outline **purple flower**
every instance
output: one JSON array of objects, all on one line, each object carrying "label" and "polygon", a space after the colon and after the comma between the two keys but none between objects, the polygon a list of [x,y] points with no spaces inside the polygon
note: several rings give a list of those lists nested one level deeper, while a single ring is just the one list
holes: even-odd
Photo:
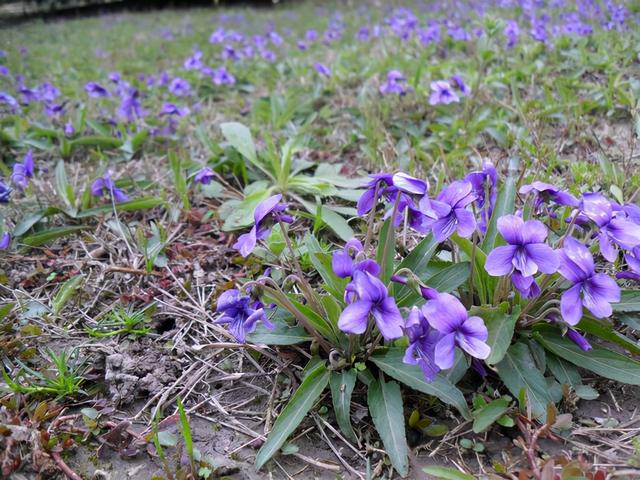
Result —
[{"label": "purple flower", "polygon": [[204,184],[209,184],[217,175],[211,168],[207,167],[203,167],[203,168],[199,170],[196,174],[194,178],[197,183]]},{"label": "purple flower", "polygon": [[18,163],[14,164],[11,179],[14,184],[19,190],[23,190],[27,187],[30,178],[33,178],[34,174],[34,167],[33,154],[32,150],[28,150],[24,158],[22,163]]},{"label": "purple flower", "polygon": [[7,203],[9,202],[9,198],[12,191],[10,187],[0,180],[0,203]]},{"label": "purple flower", "polygon": [[111,178],[111,172],[107,171],[102,177],[100,177],[93,182],[91,188],[91,192],[94,197],[100,197],[108,193],[113,198],[115,202],[126,202],[129,198],[122,190],[115,186],[115,184]]},{"label": "purple flower", "polygon": [[602,195],[598,193],[588,193],[583,195],[580,205],[580,210],[583,214],[597,225],[598,229],[597,237],[599,241],[601,254],[609,261],[612,262],[616,260],[618,254],[616,245],[628,251],[640,244],[640,225],[626,219],[623,215],[618,212],[614,216],[613,206],[611,202]]},{"label": "purple flower", "polygon": [[571,287],[562,294],[561,301],[561,311],[564,321],[571,325],[575,325],[580,321],[583,312],[582,307],[586,307],[596,318],[609,317],[612,313],[610,302],[618,302],[620,298],[620,288],[612,278],[602,273],[595,273],[595,268],[593,258],[587,247],[572,237],[565,239],[564,248],[560,250],[560,260],[559,273],[572,283]]},{"label": "purple flower", "polygon": [[442,369],[447,369],[453,367],[455,360],[455,347],[457,346],[474,358],[485,359],[489,356],[491,349],[487,344],[488,332],[483,320],[477,316],[469,317],[467,311],[459,300],[451,294],[440,293],[436,298],[428,301],[422,308],[422,312],[430,325],[443,335],[435,346],[435,364]]},{"label": "purple flower", "polygon": [[172,103],[164,103],[162,108],[160,112],[160,116],[167,115],[183,117],[189,114],[190,112],[189,108],[185,106],[183,107],[179,107]]},{"label": "purple flower", "polygon": [[118,109],[118,112],[121,117],[126,118],[130,122],[134,121],[135,119],[143,116],[144,112],[139,101],[139,93],[137,89],[133,88],[129,88],[123,95],[122,101]]},{"label": "purple flower", "polygon": [[346,243],[342,251],[335,252],[332,257],[332,270],[338,277],[343,278],[353,277],[355,271],[367,271],[376,277],[380,272],[380,267],[375,261],[366,259],[356,263],[354,261],[357,255],[364,250],[360,240],[353,238]]},{"label": "purple flower", "polygon": [[254,331],[257,325],[258,320],[261,320],[268,329],[274,327],[267,319],[262,303],[257,301],[252,303],[249,296],[240,296],[238,289],[231,289],[222,293],[218,299],[216,311],[222,315],[214,322],[218,324],[228,324],[230,331],[239,343],[244,343],[246,339],[246,335]]},{"label": "purple flower", "polygon": [[616,273],[616,278],[621,279],[626,279],[635,281],[640,283],[640,245],[635,247],[631,253],[625,254],[625,259],[630,270]]},{"label": "purple flower", "polygon": [[0,75],[3,76],[7,76],[9,75],[9,71],[7,67],[3,65],[0,65]]},{"label": "purple flower", "polygon": [[516,215],[506,215],[499,218],[497,222],[497,228],[508,245],[494,248],[489,254],[486,260],[485,267],[488,273],[493,276],[500,276],[509,274],[513,270],[517,271],[524,277],[530,277],[539,271],[549,274],[555,273],[558,268],[558,257],[555,251],[545,243],[547,235],[547,230],[544,224],[537,220],[524,221]]},{"label": "purple flower", "polygon": [[187,96],[191,94],[191,90],[189,82],[181,78],[177,77],[170,82],[169,88],[169,92],[176,96],[180,97],[183,96]]},{"label": "purple flower", "polygon": [[466,85],[464,81],[460,75],[457,74],[452,76],[450,80],[450,84],[455,88],[459,90],[462,95],[467,96],[471,93],[471,92],[470,88]]},{"label": "purple flower", "polygon": [[471,236],[476,228],[476,222],[473,213],[465,208],[476,199],[471,182],[464,180],[459,180],[452,183],[441,191],[436,198],[436,199],[430,202],[431,207],[437,218],[433,223],[431,227],[434,236],[439,243],[449,238],[456,231],[461,236],[466,238]]},{"label": "purple flower", "polygon": [[192,55],[186,59],[183,65],[184,69],[189,70],[200,70],[204,66],[202,60],[203,52],[197,48]]},{"label": "purple flower", "polygon": [[441,333],[430,326],[421,310],[414,306],[408,316],[406,323],[405,331],[409,341],[409,344],[405,352],[403,363],[407,364],[420,366],[427,381],[429,382],[433,381],[441,369],[435,364],[435,347],[442,337]]},{"label": "purple flower", "polygon": [[[381,173],[379,174],[370,174],[369,176],[373,179],[366,185],[367,189],[365,191],[360,197],[357,203],[357,213],[361,216],[370,211],[374,206],[375,202],[379,199],[382,194],[391,189],[395,190],[393,183],[392,174],[386,173]],[[377,198],[375,198],[376,189],[378,192]]]},{"label": "purple flower", "polygon": [[429,104],[433,106],[438,105],[444,104],[448,104],[461,101],[457,94],[453,91],[449,82],[445,81],[433,81],[430,85],[432,92],[429,98]]},{"label": "purple flower", "polygon": [[254,211],[254,225],[249,232],[241,235],[233,246],[238,250],[243,257],[247,257],[254,249],[258,240],[266,238],[271,229],[270,226],[266,226],[262,225],[266,219],[271,217],[284,222],[290,223],[294,220],[290,216],[282,213],[289,205],[279,203],[282,198],[282,194],[276,194],[259,203]]},{"label": "purple flower", "polygon": [[6,250],[9,248],[11,240],[11,236],[9,232],[4,232],[0,238],[0,250]]},{"label": "purple flower", "polygon": [[94,98],[105,97],[109,97],[110,93],[102,86],[95,82],[89,82],[85,84],[85,90],[89,96]]},{"label": "purple flower", "polygon": [[321,75],[326,77],[330,77],[331,75],[331,70],[325,65],[321,63],[315,63],[314,66],[315,70]]},{"label": "purple flower", "polygon": [[400,71],[396,70],[390,70],[387,75],[387,81],[379,87],[380,93],[384,95],[390,93],[397,94],[401,96],[405,95],[407,92],[406,79]]},{"label": "purple flower", "polygon": [[519,28],[517,22],[513,20],[509,20],[506,25],[504,29],[504,34],[507,39],[507,48],[510,49],[514,47],[517,42],[518,37],[519,33]]},{"label": "purple flower", "polygon": [[343,332],[358,334],[364,333],[368,325],[369,315],[373,316],[380,332],[387,341],[403,336],[403,320],[393,297],[389,296],[387,289],[381,281],[369,272],[363,271],[355,271],[353,281],[347,285],[348,292],[353,293],[355,298],[342,312],[338,321],[338,326]]},{"label": "purple flower", "polygon": [[119,84],[121,80],[121,77],[119,73],[115,72],[112,72],[108,74],[108,78],[112,83]]},{"label": "purple flower", "polygon": [[576,344],[578,347],[584,351],[588,351],[593,348],[586,338],[578,332],[572,328],[568,328],[566,333],[566,337]]},{"label": "purple flower", "polygon": [[464,178],[472,184],[472,190],[476,197],[476,204],[480,210],[480,218],[478,222],[478,227],[481,232],[485,233],[490,219],[492,215],[494,206],[497,198],[497,173],[493,164],[489,162],[485,162],[482,171],[472,172]]},{"label": "purple flower", "polygon": [[15,98],[7,93],[5,92],[0,91],[0,104],[4,104],[8,106],[11,112],[14,113],[19,109],[19,105]]},{"label": "purple flower", "polygon": [[224,66],[221,67],[213,70],[211,75],[213,83],[216,85],[233,85],[237,82],[234,76],[228,72]]},{"label": "purple flower", "polygon": [[522,186],[519,191],[520,194],[525,195],[531,193],[535,194],[533,206],[535,213],[541,213],[543,204],[549,202],[553,202],[563,206],[568,206],[577,207],[579,203],[578,199],[569,193],[563,191],[551,184],[538,181],[535,181],[530,184]]},{"label": "purple flower", "polygon": [[64,124],[64,133],[66,137],[70,137],[74,135],[75,133],[75,129],[72,122],[70,121]]}]

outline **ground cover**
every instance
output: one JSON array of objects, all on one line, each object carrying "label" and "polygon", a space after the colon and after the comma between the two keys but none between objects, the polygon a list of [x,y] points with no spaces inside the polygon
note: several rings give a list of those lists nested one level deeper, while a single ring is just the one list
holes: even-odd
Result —
[{"label": "ground cover", "polygon": [[638,153],[640,83],[638,13],[632,2],[410,2],[403,4],[373,2],[291,3],[271,8],[172,10],[26,23],[0,31],[0,351],[3,367],[0,454],[2,476],[10,478],[337,478],[467,478],[603,478],[607,475],[634,478],[639,460],[637,400],[640,373],[638,336],[640,231]]}]

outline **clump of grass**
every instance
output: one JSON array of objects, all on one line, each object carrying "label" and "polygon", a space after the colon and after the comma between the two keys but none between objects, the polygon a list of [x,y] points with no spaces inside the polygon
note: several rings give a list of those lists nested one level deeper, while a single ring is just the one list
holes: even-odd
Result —
[{"label": "clump of grass", "polygon": [[156,305],[152,303],[140,310],[128,310],[118,304],[105,318],[98,321],[96,326],[87,328],[87,333],[93,337],[108,337],[118,335],[129,335],[142,336],[148,334],[151,330],[147,325],[151,315],[155,311]]}]

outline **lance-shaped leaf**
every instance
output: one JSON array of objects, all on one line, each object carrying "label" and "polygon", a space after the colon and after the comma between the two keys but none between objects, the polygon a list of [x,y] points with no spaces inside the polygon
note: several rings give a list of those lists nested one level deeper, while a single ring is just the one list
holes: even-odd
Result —
[{"label": "lance-shaped leaf", "polygon": [[352,393],[357,379],[357,371],[354,369],[350,369],[339,372],[331,371],[330,382],[331,392],[334,411],[340,429],[346,437],[354,441],[358,441],[352,427],[350,417],[350,410]]},{"label": "lance-shaped leaf", "polygon": [[272,429],[269,433],[265,443],[258,452],[256,459],[256,467],[258,470],[264,466],[266,462],[274,456],[287,439],[296,429],[313,406],[326,387],[329,381],[330,373],[324,365],[314,369],[303,381],[300,386],[293,395],[287,405],[282,411],[275,422]]},{"label": "lance-shaped leaf", "polygon": [[408,446],[406,440],[402,397],[399,385],[395,381],[386,382],[382,379],[370,383],[368,390],[368,406],[374,424],[394,468],[401,477],[406,477],[408,473]]}]

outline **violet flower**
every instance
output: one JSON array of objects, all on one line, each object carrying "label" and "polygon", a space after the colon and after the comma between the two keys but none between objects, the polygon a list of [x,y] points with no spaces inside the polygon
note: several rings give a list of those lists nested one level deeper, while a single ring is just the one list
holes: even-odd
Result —
[{"label": "violet flower", "polygon": [[195,175],[194,179],[197,183],[204,184],[210,184],[211,182],[217,175],[211,168],[207,167],[203,167]]},{"label": "violet flower", "polygon": [[189,108],[185,106],[184,107],[180,107],[172,103],[164,103],[160,112],[159,116],[169,115],[174,116],[183,117],[189,114],[190,112]]},{"label": "violet flower", "polygon": [[197,48],[192,55],[185,60],[183,66],[185,70],[200,70],[204,65],[202,61],[203,52]]},{"label": "violet flower", "polygon": [[476,221],[473,213],[465,208],[476,199],[471,182],[464,180],[459,180],[452,183],[441,191],[436,198],[430,202],[431,207],[437,217],[431,226],[433,234],[438,242],[442,242],[448,238],[456,231],[462,237],[468,238],[472,235],[476,228]]},{"label": "violet flower", "polygon": [[231,332],[238,342],[243,343],[246,341],[246,335],[254,331],[260,319],[267,328],[274,328],[273,324],[268,320],[261,302],[257,301],[252,303],[249,296],[240,296],[238,289],[231,289],[222,293],[218,299],[216,311],[223,314],[214,322],[217,324],[228,324]]},{"label": "violet flower", "polygon": [[[357,212],[360,217],[370,211],[374,207],[374,203],[387,191],[395,191],[393,184],[393,178],[392,174],[386,173],[382,173],[378,174],[372,174],[368,175],[373,179],[366,185],[367,189],[360,197],[357,203]],[[376,189],[378,194],[376,199],[375,197]]]},{"label": "violet flower", "polygon": [[235,85],[236,81],[235,77],[230,73],[227,70],[224,66],[213,70],[211,76],[212,80],[215,85]]},{"label": "violet flower", "polygon": [[640,282],[640,245],[631,250],[633,251],[624,255],[625,259],[630,270],[618,272],[616,275],[616,278],[621,279],[634,280],[632,281]]},{"label": "violet flower", "polygon": [[11,179],[18,189],[22,191],[28,186],[29,181],[34,175],[34,167],[33,154],[32,150],[28,150],[24,158],[22,163],[18,163],[14,164]]},{"label": "violet flower", "polygon": [[347,287],[348,291],[354,294],[355,299],[342,312],[338,321],[338,327],[345,332],[355,334],[363,334],[367,328],[369,317],[373,316],[380,332],[387,341],[403,336],[403,328],[404,322],[393,297],[389,295],[386,287],[381,280],[370,273],[365,271],[355,271],[352,282]]},{"label": "violet flower", "polygon": [[433,81],[430,85],[432,92],[429,98],[429,104],[433,106],[444,104],[456,103],[460,101],[459,96],[453,91],[449,82],[445,81]]},{"label": "violet flower", "polygon": [[464,178],[472,184],[472,190],[476,197],[476,204],[480,210],[480,214],[478,222],[478,228],[483,234],[485,233],[494,208],[497,197],[497,173],[495,168],[491,162],[485,162],[482,171],[473,172],[469,174]]},{"label": "violet flower", "polygon": [[353,277],[355,271],[367,271],[375,276],[379,275],[381,268],[375,261],[366,259],[356,263],[354,261],[359,253],[363,251],[363,247],[361,242],[354,237],[346,243],[342,251],[335,252],[332,257],[332,271],[340,278],[346,278]]},{"label": "violet flower", "polygon": [[118,110],[119,115],[125,118],[132,123],[135,119],[143,116],[144,112],[139,101],[139,93],[137,89],[133,88],[129,88],[126,92],[123,92],[123,98]]},{"label": "violet flower", "polygon": [[9,248],[11,240],[11,236],[9,232],[4,232],[0,238],[0,250],[6,250]]},{"label": "violet flower", "polygon": [[640,244],[640,225],[628,220],[621,215],[614,214],[612,203],[602,195],[598,193],[588,193],[583,195],[580,205],[580,211],[598,226],[598,231],[597,235],[599,242],[601,254],[610,262],[615,261],[618,255],[617,246],[629,251]]},{"label": "violet flower", "polygon": [[169,92],[176,96],[180,97],[183,96],[187,96],[191,94],[191,90],[189,82],[181,78],[177,77],[170,82],[169,88]]},{"label": "violet flower", "polygon": [[258,240],[266,238],[271,230],[271,227],[263,225],[267,219],[272,218],[288,223],[293,221],[292,217],[282,212],[288,208],[288,204],[281,204],[282,194],[276,194],[259,203],[254,210],[254,224],[250,232],[241,235],[233,246],[238,250],[243,257],[247,257],[254,249]]},{"label": "violet flower", "polygon": [[577,207],[579,203],[578,199],[569,193],[561,190],[557,186],[539,181],[535,181],[530,184],[524,185],[520,188],[519,193],[522,195],[534,194],[533,208],[536,213],[540,213],[544,204],[549,202],[553,202],[560,205],[565,206]]},{"label": "violet flower", "polygon": [[3,203],[7,203],[9,202],[9,198],[12,191],[13,190],[0,179],[0,204]]},{"label": "violet flower", "polygon": [[1,91],[0,92],[0,105],[3,104],[7,105],[12,113],[14,113],[19,109],[19,105],[17,100],[12,96],[5,92]]},{"label": "violet flower", "polygon": [[571,328],[569,328],[566,333],[566,337],[574,343],[581,349],[584,351],[588,351],[593,348],[586,338],[577,331]]},{"label": "violet flower", "polygon": [[517,41],[519,34],[519,28],[517,22],[513,20],[508,20],[503,32],[507,40],[507,48],[510,49],[514,47]]},{"label": "violet flower", "polygon": [[401,96],[405,95],[407,92],[406,79],[400,71],[396,70],[390,70],[387,75],[387,81],[379,87],[380,93],[384,95],[390,93],[397,94]]},{"label": "violet flower", "polygon": [[447,293],[439,293],[436,298],[428,301],[422,308],[422,312],[430,325],[443,335],[438,341],[435,347],[435,364],[442,369],[451,368],[455,362],[455,347],[457,346],[473,357],[480,359],[486,359],[492,351],[486,342],[488,338],[488,331],[482,318],[475,316],[469,317],[465,308],[455,296]]},{"label": "violet flower", "polygon": [[435,364],[435,349],[437,344],[442,337],[440,332],[431,327],[420,309],[414,306],[408,316],[406,323],[405,331],[409,341],[409,344],[405,352],[403,363],[413,365],[419,365],[427,381],[429,382],[433,381],[441,369]]},{"label": "violet flower", "polygon": [[96,98],[105,97],[109,97],[110,93],[101,85],[95,82],[89,82],[85,84],[85,90],[90,97]]},{"label": "violet flower", "polygon": [[514,270],[524,277],[530,277],[539,272],[550,274],[557,272],[559,262],[557,254],[550,246],[546,245],[547,229],[543,223],[537,220],[524,221],[516,215],[504,215],[497,220],[497,228],[508,245],[494,248],[487,257],[485,264],[486,271],[493,276],[500,276],[509,274]]},{"label": "violet flower", "polygon": [[560,260],[559,273],[572,283],[571,287],[562,294],[561,301],[561,311],[564,321],[570,325],[576,325],[582,317],[584,305],[596,318],[609,317],[612,313],[611,302],[619,302],[621,294],[620,288],[612,278],[603,273],[595,273],[594,260],[587,247],[574,238],[570,237],[565,239],[563,247],[560,251]]},{"label": "violet flower", "polygon": [[314,64],[314,69],[321,75],[326,77],[330,77],[331,75],[331,70],[327,66],[319,62]]},{"label": "violet flower", "polygon": [[453,75],[450,79],[450,84],[455,88],[460,91],[460,93],[464,96],[468,96],[471,92],[470,88],[466,85],[464,81],[460,75],[456,74],[457,75]]},{"label": "violet flower", "polygon": [[64,124],[64,133],[66,137],[72,137],[75,133],[75,129],[72,122],[70,121]]},{"label": "violet flower", "polygon": [[115,186],[115,184],[111,178],[111,172],[107,171],[103,176],[95,180],[91,186],[91,192],[94,197],[100,197],[108,193],[112,197],[114,201],[118,203],[128,201],[129,197],[119,188]]}]

